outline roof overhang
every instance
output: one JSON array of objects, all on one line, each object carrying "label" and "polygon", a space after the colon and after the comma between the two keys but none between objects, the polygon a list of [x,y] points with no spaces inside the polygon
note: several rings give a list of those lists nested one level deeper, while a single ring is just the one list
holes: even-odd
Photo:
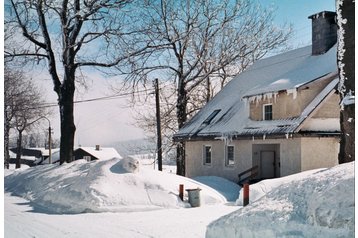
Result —
[{"label": "roof overhang", "polygon": [[[335,72],[328,73],[314,79],[308,81],[301,84],[296,85],[288,87],[279,87],[275,90],[261,91],[258,93],[251,94],[249,93],[244,95],[243,98],[245,100],[250,100],[250,98],[264,97],[268,95],[273,95],[285,92],[288,94],[291,94],[298,90],[306,88],[308,84],[317,81],[325,80],[330,78],[331,79],[337,77],[338,73],[338,71],[333,71]],[[276,80],[278,81],[283,80],[285,79],[279,79],[281,80]]]},{"label": "roof overhang", "polygon": [[[320,137],[318,138],[327,137],[337,137],[337,138],[341,136],[341,132],[316,131],[304,131],[306,132],[292,133],[288,133],[284,134],[280,133],[268,134],[242,134],[232,135],[228,138],[231,140],[259,140],[280,139],[288,139],[306,137]],[[176,137],[174,142],[207,141],[219,140],[223,140],[228,139],[222,136],[214,135],[200,135],[202,136],[184,137]]]}]

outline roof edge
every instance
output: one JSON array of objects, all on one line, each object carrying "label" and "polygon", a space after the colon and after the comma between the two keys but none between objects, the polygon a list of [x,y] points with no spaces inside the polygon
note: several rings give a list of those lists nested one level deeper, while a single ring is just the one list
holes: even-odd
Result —
[{"label": "roof edge", "polygon": [[[318,105],[312,105],[313,103],[313,101],[307,105],[302,114],[304,114],[304,112],[307,108],[308,110],[306,117],[305,115],[304,118],[294,130],[296,133],[302,129],[304,123],[310,118],[311,118],[314,113],[321,108],[322,104],[332,95],[335,93],[336,89],[335,89],[339,81],[338,78],[336,78],[330,82],[321,92],[322,94],[327,90],[326,94],[322,95],[324,97],[316,104]],[[309,110],[310,106],[314,108],[311,110]],[[317,97],[319,96],[318,94]]]},{"label": "roof edge", "polygon": [[328,73],[320,76],[316,78],[305,83],[301,84],[297,86],[297,85],[292,88],[288,88],[282,89],[275,91],[274,90],[263,92],[257,94],[245,95],[242,97],[243,99],[252,97],[260,95],[264,95],[270,93],[277,93],[283,91],[291,90],[292,89],[296,89],[296,90],[301,88],[311,83],[316,81],[323,80],[330,78],[334,78],[338,75],[338,71],[333,71],[335,72]]}]

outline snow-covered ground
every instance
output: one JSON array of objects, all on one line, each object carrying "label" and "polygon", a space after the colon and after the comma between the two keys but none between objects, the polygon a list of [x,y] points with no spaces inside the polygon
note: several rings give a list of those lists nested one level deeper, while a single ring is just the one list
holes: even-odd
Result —
[{"label": "snow-covered ground", "polygon": [[134,212],[124,212],[86,213],[70,215],[68,214],[50,214],[45,211],[40,211],[30,206],[28,201],[22,198],[11,196],[5,193],[5,238],[28,238],[32,237],[41,238],[95,238],[99,237],[114,238],[124,237],[133,238],[151,237],[162,238],[204,237],[207,225],[214,220],[237,209],[237,207],[222,204],[202,206],[198,208],[178,209],[166,209],[150,211]]},{"label": "snow-covered ground", "polygon": [[[17,171],[9,170],[5,172],[5,194],[4,198],[5,228],[5,237],[151,237],[213,237],[354,237],[354,162],[329,169],[317,170],[273,180],[266,180],[250,186],[251,204],[244,208],[240,206],[240,196],[234,205],[235,197],[239,196],[240,189],[233,183],[221,178],[208,176],[191,179],[164,172],[155,171],[145,166],[140,166],[134,159],[111,159],[113,160],[88,162],[78,161],[60,166],[56,165],[46,165],[23,169]],[[184,184],[185,189],[200,188],[201,207],[191,209],[186,196],[183,202],[178,197],[179,184]]]}]

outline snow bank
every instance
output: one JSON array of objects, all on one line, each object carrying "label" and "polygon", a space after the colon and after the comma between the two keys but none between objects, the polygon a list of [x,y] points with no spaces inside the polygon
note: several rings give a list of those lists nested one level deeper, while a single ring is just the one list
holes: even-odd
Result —
[{"label": "snow bank", "polygon": [[206,185],[213,188],[223,195],[227,200],[228,201],[236,201],[239,196],[241,188],[238,184],[232,182],[224,178],[215,176],[201,176],[193,178],[193,179]]},{"label": "snow bank", "polygon": [[95,212],[122,211],[141,211],[158,209],[163,208],[171,208],[188,207],[189,204],[180,200],[178,196],[179,184],[184,184],[184,189],[193,188],[201,188],[201,205],[221,203],[225,203],[226,199],[219,193],[213,189],[205,185],[190,179],[172,174],[165,173],[144,168],[132,167],[131,160],[122,160],[115,158],[110,160],[86,162],[85,160],[79,160],[71,163],[60,165],[46,165],[29,168],[23,171],[18,171],[5,177],[5,191],[25,198],[30,201],[33,206],[39,209],[54,213],[72,213]]},{"label": "snow bank", "polygon": [[11,174],[17,171],[22,171],[27,169],[31,167],[30,166],[25,164],[21,164],[20,168],[16,169],[16,164],[9,164],[9,169],[4,169],[4,176],[10,175]]},{"label": "snow bank", "polygon": [[[288,183],[292,182],[293,180],[297,180],[304,179],[308,176],[325,169],[317,169],[315,170],[311,170],[292,175],[274,179],[271,179],[263,180],[255,184],[251,185],[250,184],[249,191],[250,199],[250,203],[252,203],[258,200],[262,197],[264,196],[272,190],[281,186]],[[241,193],[236,201],[236,205],[241,206],[243,206],[243,193]]]},{"label": "snow bank", "polygon": [[265,195],[260,199],[241,209],[223,217],[214,222],[209,225],[206,233],[206,237],[303,237],[354,237],[354,209],[355,205],[354,194],[354,162],[334,167],[330,169],[325,169],[318,171],[301,173],[282,180],[284,182],[279,184],[277,180],[270,185],[274,185],[261,194]]}]

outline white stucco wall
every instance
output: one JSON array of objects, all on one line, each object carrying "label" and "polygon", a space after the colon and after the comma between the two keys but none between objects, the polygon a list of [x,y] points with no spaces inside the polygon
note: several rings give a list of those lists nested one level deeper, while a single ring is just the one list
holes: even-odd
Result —
[{"label": "white stucco wall", "polygon": [[260,140],[250,141],[251,146],[252,148],[252,144],[260,145],[271,144],[275,145],[279,143],[279,153],[276,155],[279,160],[278,162],[280,163],[278,175],[281,177],[300,172],[301,170],[301,161],[300,163],[301,157],[301,138],[291,138],[287,139],[272,139]]},{"label": "white stucco wall", "polygon": [[[317,138],[297,137],[299,138],[279,139],[268,139],[264,140],[260,139],[250,140],[234,140],[229,144],[235,146],[235,165],[231,167],[225,165],[224,142],[219,140],[211,141],[190,141],[186,142],[186,177],[207,176],[218,176],[223,177],[235,182],[238,182],[238,174],[250,168],[257,163],[259,153],[255,153],[261,146],[256,146],[253,150],[253,144],[258,145],[263,145],[261,149],[265,150],[266,145],[279,145],[279,153],[276,155],[280,163],[278,175],[282,177],[303,171],[311,169],[326,167],[332,167],[338,163],[337,159],[339,148],[338,138]],[[203,158],[203,145],[210,145],[212,148],[212,161],[211,165],[204,165]]]},{"label": "white stucco wall", "polygon": [[[229,144],[234,146],[235,150],[235,162],[234,166],[225,166],[225,145],[224,141],[216,140],[214,141],[192,141],[186,142],[186,177],[207,176],[207,175],[214,176],[218,176],[226,178],[237,183],[238,179],[238,174],[242,171],[248,169],[252,167],[252,147],[249,141],[241,140],[236,140]],[[203,158],[203,154],[202,150],[204,145],[208,145],[212,146],[212,161],[211,165],[204,165]]]},{"label": "white stucco wall", "polygon": [[339,142],[339,138],[328,138],[322,137],[324,138],[301,138],[301,148],[302,158],[301,163],[302,171],[319,168],[327,168],[332,167],[338,164]]},{"label": "white stucco wall", "polygon": [[301,172],[301,138],[289,138],[291,139],[286,139],[280,140],[280,144],[281,164],[280,171],[281,171],[280,175],[281,177],[289,175],[296,173]]}]

